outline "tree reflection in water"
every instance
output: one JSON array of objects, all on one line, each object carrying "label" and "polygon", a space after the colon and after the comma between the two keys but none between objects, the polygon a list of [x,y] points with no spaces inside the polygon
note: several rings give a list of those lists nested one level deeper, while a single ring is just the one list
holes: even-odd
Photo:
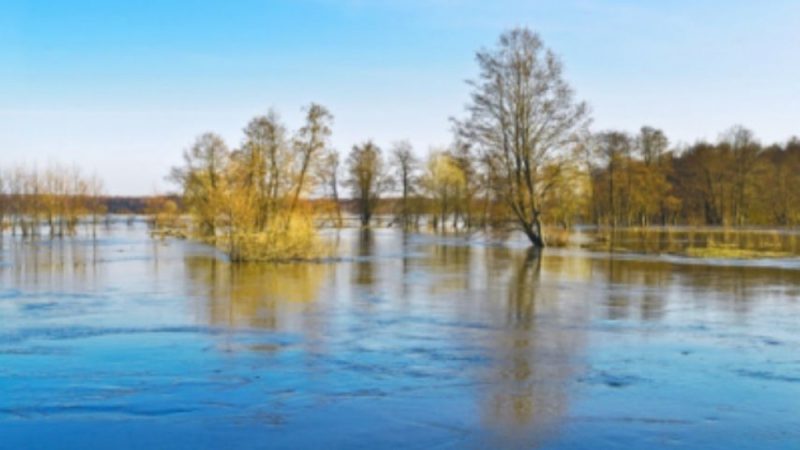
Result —
[{"label": "tree reflection in water", "polygon": [[505,290],[504,322],[491,347],[494,364],[489,369],[489,377],[483,403],[483,421],[497,431],[497,435],[511,441],[522,442],[530,448],[535,448],[556,432],[568,409],[570,385],[577,375],[576,355],[584,349],[584,330],[579,326],[586,319],[581,317],[583,308],[573,308],[572,299],[563,297],[564,290],[542,281],[543,266],[556,262],[548,267],[548,276],[558,276],[564,268],[555,261],[548,261],[536,250],[515,253],[508,255],[507,275],[497,285],[499,291]]},{"label": "tree reflection in water", "polygon": [[[475,245],[452,235],[442,239],[383,230],[341,232],[344,261],[328,264],[250,265],[234,266],[207,256],[185,257],[186,291],[203,305],[203,320],[222,329],[222,349],[265,351],[252,346],[247,333],[236,335],[239,329],[256,328],[268,331],[258,338],[265,343],[287,331],[293,336],[286,352],[272,352],[273,358],[255,357],[268,373],[293,389],[317,404],[353,406],[353,419],[369,417],[379,429],[425,430],[436,437],[447,434],[434,426],[441,415],[454,434],[493,448],[548,446],[580,423],[585,392],[604,393],[625,383],[659,375],[647,372],[657,361],[687,358],[687,352],[657,353],[638,346],[643,338],[667,342],[684,333],[704,340],[704,328],[691,328],[700,316],[721,323],[750,320],[759,308],[771,318],[776,315],[769,303],[758,300],[770,296],[779,300],[796,291],[798,272],[771,268],[678,264],[660,258],[552,249],[543,254],[503,246]],[[611,412],[624,421],[649,412],[635,409]],[[622,345],[636,357],[621,358],[611,343]],[[398,423],[390,412],[394,408],[402,412]],[[621,393],[621,401],[631,400],[628,391]],[[290,412],[303,415],[296,404]],[[671,377],[658,381],[671,384]],[[314,378],[304,377],[313,369]]]},{"label": "tree reflection in water", "polygon": [[293,323],[281,323],[305,315],[300,314],[318,298],[320,290],[330,266],[322,264],[230,264],[207,256],[187,257],[184,261],[188,277],[187,288],[196,296],[207,298],[208,320],[212,325],[235,327],[253,327],[277,330],[293,327]]}]

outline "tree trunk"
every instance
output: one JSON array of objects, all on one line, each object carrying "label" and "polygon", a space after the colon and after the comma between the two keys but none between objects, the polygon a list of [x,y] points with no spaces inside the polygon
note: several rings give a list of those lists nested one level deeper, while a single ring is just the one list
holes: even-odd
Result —
[{"label": "tree trunk", "polygon": [[540,221],[537,219],[533,219],[533,221],[529,223],[523,223],[523,231],[530,241],[534,248],[541,249],[545,247],[545,243],[542,234]]}]

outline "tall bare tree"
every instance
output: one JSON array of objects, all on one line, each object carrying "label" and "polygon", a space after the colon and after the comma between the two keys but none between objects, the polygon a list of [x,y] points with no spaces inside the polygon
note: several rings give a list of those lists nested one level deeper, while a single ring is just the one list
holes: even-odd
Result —
[{"label": "tall bare tree", "polygon": [[312,165],[316,159],[327,147],[331,131],[330,125],[333,119],[332,115],[325,107],[312,102],[306,109],[306,124],[299,130],[295,139],[295,148],[298,155],[297,182],[296,180],[295,191],[290,208],[290,214],[294,211],[301,193],[307,188],[308,176],[313,170]]},{"label": "tall bare tree", "polygon": [[761,151],[761,146],[755,139],[752,131],[742,126],[737,125],[724,132],[721,137],[721,144],[729,148],[732,158],[732,164],[731,171],[733,187],[731,194],[732,219],[735,225],[744,225],[749,207],[750,190],[752,182],[752,174]]},{"label": "tall bare tree", "polygon": [[519,226],[535,247],[544,247],[545,243],[541,224],[542,200],[548,185],[539,182],[543,168],[561,164],[569,158],[571,148],[584,136],[589,123],[589,111],[585,103],[575,101],[573,91],[564,78],[562,64],[555,54],[546,48],[537,34],[526,28],[517,28],[502,34],[495,49],[478,51],[479,79],[470,83],[473,88],[468,118],[457,126],[462,136],[477,146],[491,164],[493,187],[511,210]]}]

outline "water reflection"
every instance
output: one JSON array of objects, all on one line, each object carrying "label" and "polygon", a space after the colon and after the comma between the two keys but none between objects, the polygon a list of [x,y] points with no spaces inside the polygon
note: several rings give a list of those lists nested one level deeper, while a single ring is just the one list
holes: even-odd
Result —
[{"label": "water reflection", "polygon": [[353,276],[353,281],[358,285],[364,285],[369,286],[373,284],[375,280],[375,258],[374,260],[375,240],[374,231],[371,229],[361,229],[358,233],[357,246],[355,250],[356,261]]},{"label": "water reflection", "polygon": [[0,261],[7,263],[7,269],[0,272],[0,285],[9,286],[13,285],[37,291],[71,289],[81,289],[91,284],[96,278],[103,276],[97,272],[103,269],[98,253],[98,242],[91,240],[70,239],[48,240],[29,240],[7,239],[5,245],[1,248],[3,256]]},{"label": "water reflection", "polygon": [[579,357],[585,346],[585,331],[581,326],[587,322],[584,309],[555,286],[543,281],[543,267],[547,266],[547,277],[557,275],[562,268],[561,261],[549,261],[537,250],[512,254],[493,252],[494,267],[499,267],[502,260],[508,258],[505,277],[500,275],[496,269],[492,275],[496,281],[493,285],[498,294],[505,290],[502,312],[504,317],[503,326],[489,346],[493,359],[493,365],[489,370],[488,389],[483,400],[483,420],[491,429],[496,429],[507,446],[509,440],[522,442],[529,448],[538,447],[556,433],[569,408],[570,387],[579,368]]},{"label": "water reflection", "polygon": [[185,258],[184,262],[187,278],[185,285],[187,292],[193,296],[207,299],[208,311],[208,320],[210,324],[238,327],[257,327],[271,329],[279,329],[287,325],[278,323],[282,316],[288,316],[287,309],[302,312],[307,305],[316,301],[330,266],[319,264],[246,264],[233,265],[208,256],[194,256]]},{"label": "water reflection", "polygon": [[[181,411],[166,417],[147,417],[170,431],[189,424],[202,433],[209,417],[230,427],[225,437],[247,448],[253,436],[283,439],[284,447],[318,447],[332,439],[342,447],[444,446],[490,448],[574,448],[599,435],[598,448],[649,447],[648,436],[669,434],[692,448],[709,448],[697,433],[699,423],[725,431],[754,426],[774,437],[792,421],[791,407],[800,396],[797,360],[800,272],[789,267],[677,261],[650,255],[628,255],[572,249],[549,249],[543,253],[473,242],[458,236],[434,237],[389,230],[346,230],[334,236],[344,261],[328,264],[230,265],[208,249],[182,241],[155,242],[145,238],[142,229],[128,227],[103,241],[68,239],[33,245],[7,239],[0,251],[0,382],[11,383],[14,407],[34,416],[37,407],[67,404],[95,412],[92,420],[119,420],[111,411],[163,411],[165,400]],[[655,250],[706,239],[688,232],[662,234],[651,246]],[[109,400],[97,394],[113,383],[125,384],[124,394]],[[43,369],[72,361],[70,377]],[[69,293],[97,293],[85,302]],[[742,392],[748,393],[748,402],[730,404]],[[53,348],[75,357],[57,360]],[[616,235],[614,243],[641,239]],[[281,417],[267,427],[262,417]],[[107,409],[96,406],[102,401],[117,402]],[[607,430],[623,430],[626,440]]]},{"label": "water reflection", "polygon": [[677,227],[673,228],[659,228],[628,229],[603,229],[586,231],[578,234],[588,240],[587,247],[592,249],[653,254],[684,254],[688,251],[710,249],[733,251],[737,250],[794,256],[800,255],[800,231],[789,229],[770,230],[752,229],[708,228]]},{"label": "water reflection", "polygon": [[[663,323],[670,328],[701,310],[711,310],[715,321],[725,320],[726,315],[747,318],[766,286],[797,286],[798,272],[770,268],[713,266],[674,263],[652,258],[618,258],[611,254],[585,254],[566,251],[528,252],[500,246],[474,246],[458,240],[440,240],[394,232],[361,230],[339,235],[341,251],[354,259],[334,264],[257,265],[233,266],[207,256],[186,257],[186,288],[192,297],[207,301],[207,321],[214,326],[249,327],[302,333],[305,351],[313,351],[316,367],[369,386],[372,374],[380,374],[381,395],[402,398],[422,374],[407,369],[418,364],[419,354],[436,355],[422,366],[438,374],[424,383],[432,389],[444,380],[463,379],[471,386],[481,425],[496,445],[534,448],[551,442],[570,419],[573,398],[585,378],[602,385],[618,386],[618,375],[593,372],[588,361],[594,322],[601,320],[639,325]],[[341,366],[343,357],[365,359]]]}]

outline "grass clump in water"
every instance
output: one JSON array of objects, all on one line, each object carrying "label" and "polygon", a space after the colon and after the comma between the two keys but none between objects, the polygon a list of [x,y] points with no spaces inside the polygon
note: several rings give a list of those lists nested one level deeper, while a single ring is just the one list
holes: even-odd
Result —
[{"label": "grass clump in water", "polygon": [[301,214],[293,214],[285,220],[278,220],[271,222],[269,226],[262,231],[248,232],[234,231],[216,244],[227,252],[231,260],[235,262],[258,261],[266,261],[279,262],[319,260],[329,255],[330,249],[321,243],[315,226],[313,222],[313,216]]},{"label": "grass clump in water", "polygon": [[791,256],[789,253],[770,250],[747,249],[743,248],[728,246],[710,246],[706,247],[689,247],[685,250],[685,254],[690,257],[699,258],[740,259],[778,258]]}]

